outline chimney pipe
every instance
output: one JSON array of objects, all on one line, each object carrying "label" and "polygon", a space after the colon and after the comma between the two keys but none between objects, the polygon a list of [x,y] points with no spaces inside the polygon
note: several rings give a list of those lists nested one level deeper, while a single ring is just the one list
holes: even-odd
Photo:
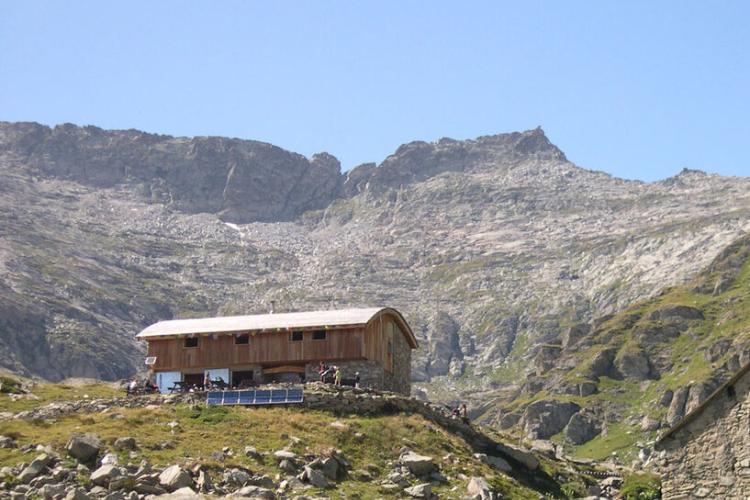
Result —
[{"label": "chimney pipe", "polygon": [[269,314],[274,314],[275,310],[275,305],[276,301],[275,300],[271,300],[270,303],[270,307]]}]

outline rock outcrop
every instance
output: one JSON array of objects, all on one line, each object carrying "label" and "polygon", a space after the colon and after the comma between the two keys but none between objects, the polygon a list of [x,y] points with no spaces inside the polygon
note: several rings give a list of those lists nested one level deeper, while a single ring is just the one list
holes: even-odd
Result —
[{"label": "rock outcrop", "polygon": [[[57,380],[67,377],[123,378],[142,368],[142,348],[132,336],[149,322],[176,317],[263,312],[274,299],[283,311],[390,303],[405,313],[424,347],[413,359],[413,377],[427,384],[429,398],[442,397],[460,376],[468,398],[482,390],[520,385],[534,367],[527,358],[545,343],[573,351],[591,346],[593,320],[657,293],[667,284],[689,279],[750,226],[750,179],[683,173],[675,180],[647,184],[619,179],[573,166],[539,129],[461,141],[416,142],[402,146],[380,164],[364,166],[341,175],[337,160],[326,153],[307,158],[261,142],[213,137],[184,138],[65,125],[52,128],[30,123],[1,123],[0,128],[0,267],[5,278],[0,284],[0,367]],[[652,320],[635,339],[642,349],[682,332],[697,320],[679,316]],[[705,285],[730,286],[736,256],[727,254]],[[661,360],[650,357],[653,378],[666,367]]]}]

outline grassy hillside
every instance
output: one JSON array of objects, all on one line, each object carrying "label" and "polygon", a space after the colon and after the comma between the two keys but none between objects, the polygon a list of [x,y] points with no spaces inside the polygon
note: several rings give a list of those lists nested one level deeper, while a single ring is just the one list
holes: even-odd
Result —
[{"label": "grassy hillside", "polygon": [[[202,404],[179,403],[133,408],[116,407],[97,413],[76,413],[53,419],[0,419],[0,434],[16,439],[17,448],[0,449],[0,468],[30,461],[36,453],[23,451],[30,445],[49,445],[55,453],[65,458],[64,445],[72,434],[86,432],[97,434],[111,451],[115,439],[126,436],[134,437],[139,446],[136,452],[117,452],[121,464],[146,460],[154,466],[205,464],[218,478],[224,468],[240,467],[273,477],[280,472],[272,455],[273,451],[286,448],[301,456],[319,455],[332,447],[340,449],[355,470],[366,470],[374,476],[372,481],[364,481],[352,474],[336,486],[335,496],[369,498],[382,495],[379,482],[390,473],[403,447],[434,458],[448,482],[433,487],[433,491],[443,498],[460,498],[465,493],[468,477],[477,476],[486,478],[490,485],[506,498],[538,498],[540,494],[558,497],[581,495],[593,480],[572,469],[570,464],[544,459],[534,477],[513,472],[504,474],[475,457],[471,443],[417,414],[337,415],[328,412],[303,410],[297,407],[272,408],[208,407]],[[38,384],[32,388],[33,396],[0,395],[0,412],[16,413],[42,407],[51,403],[79,399],[120,396],[121,392],[112,385],[100,384],[69,386],[62,384]],[[260,459],[246,456],[243,451],[246,446],[254,446],[261,455]],[[222,452],[227,446],[232,453]]]},{"label": "grassy hillside", "polygon": [[[701,402],[723,381],[750,359],[750,236],[746,236],[725,249],[708,268],[688,284],[663,290],[657,297],[639,303],[595,324],[589,333],[578,340],[562,339],[554,367],[537,373],[526,387],[537,383],[541,391],[524,390],[513,399],[500,402],[501,415],[520,414],[531,403],[542,400],[571,401],[596,414],[603,422],[604,433],[581,445],[573,446],[562,433],[551,438],[567,448],[571,455],[599,459],[615,454],[627,464],[634,457],[639,443],[644,446],[678,418]],[[681,389],[688,391],[687,405],[681,410],[670,402],[670,394]],[[592,383],[596,386],[594,394],[582,396],[571,389]],[[644,417],[659,422],[659,429],[645,429]],[[484,416],[489,420],[496,419],[498,414],[493,408]]]}]

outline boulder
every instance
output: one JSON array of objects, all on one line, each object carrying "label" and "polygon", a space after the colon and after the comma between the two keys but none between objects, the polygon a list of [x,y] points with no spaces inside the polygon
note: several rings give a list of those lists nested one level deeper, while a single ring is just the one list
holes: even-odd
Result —
[{"label": "boulder", "polygon": [[647,356],[644,352],[638,349],[633,350],[631,349],[622,352],[618,355],[615,364],[616,368],[624,378],[634,380],[646,380],[652,377],[652,372],[651,365]]},{"label": "boulder", "polygon": [[432,492],[430,483],[423,483],[405,489],[404,492],[413,498],[428,499],[432,498]]},{"label": "boulder", "polygon": [[173,465],[165,469],[158,477],[160,485],[168,491],[173,492],[184,487],[192,487],[193,483],[189,474],[177,465]]},{"label": "boulder", "polygon": [[501,429],[507,429],[512,427],[516,425],[520,420],[523,414],[517,413],[506,413],[500,417],[498,424]]},{"label": "boulder", "polygon": [[525,410],[521,419],[521,423],[528,438],[531,439],[547,439],[563,430],[568,423],[572,415],[576,413],[580,410],[580,406],[574,403],[570,402],[551,400],[542,400],[530,404]]},{"label": "boulder", "polygon": [[329,480],[334,481],[339,480],[344,474],[342,470],[340,473],[340,466],[338,461],[331,457],[325,457],[327,458],[317,459],[308,465],[312,468],[321,471]]},{"label": "boulder", "polygon": [[250,479],[250,474],[243,470],[234,468],[224,471],[224,481],[230,485],[235,486],[244,486]]},{"label": "boulder", "polygon": [[595,355],[586,371],[585,375],[590,379],[598,381],[600,377],[605,376],[612,378],[618,378],[618,374],[613,363],[617,353],[617,348],[609,348],[601,351]]},{"label": "boulder", "polygon": [[648,432],[654,431],[660,428],[661,424],[658,420],[650,418],[647,414],[641,421],[641,430]]},{"label": "boulder", "polygon": [[238,497],[256,499],[273,500],[276,498],[276,494],[272,490],[265,488],[253,485],[249,485],[242,488],[238,490],[230,496],[234,497],[234,496]]},{"label": "boulder", "polygon": [[68,491],[63,500],[90,500],[91,497],[87,494],[85,489],[79,487]]},{"label": "boulder", "polygon": [[432,457],[420,455],[410,451],[400,456],[399,463],[403,466],[409,469],[410,472],[416,476],[426,476],[428,475],[437,468]]},{"label": "boulder", "polygon": [[49,483],[51,484],[46,484],[39,489],[39,495],[46,500],[49,500],[63,498],[65,495],[65,484],[59,483]]},{"label": "boulder", "polygon": [[290,474],[294,474],[298,470],[297,466],[294,461],[288,459],[284,459],[279,463],[279,467],[281,470]]},{"label": "boulder", "polygon": [[114,443],[114,448],[119,451],[134,451],[137,447],[135,438],[131,437],[122,437],[117,439]]},{"label": "boulder", "polygon": [[255,460],[262,460],[262,455],[258,452],[256,448],[252,446],[246,446],[244,449],[244,454],[249,458],[251,458]]},{"label": "boulder", "polygon": [[688,397],[689,387],[681,387],[675,391],[672,398],[667,412],[666,419],[669,426],[673,426],[683,418],[685,414],[685,405]]},{"label": "boulder", "polygon": [[214,487],[210,476],[202,467],[198,472],[198,476],[196,480],[196,491],[205,493],[209,492],[214,489]]},{"label": "boulder", "polygon": [[492,491],[488,483],[484,478],[478,477],[471,477],[468,482],[467,487],[467,497],[472,500],[494,500],[495,496]]},{"label": "boulder", "polygon": [[489,456],[483,453],[475,453],[474,457],[489,465],[494,468],[506,473],[512,471],[512,467],[510,465],[507,461],[500,457],[494,456]]},{"label": "boulder", "polygon": [[300,480],[309,482],[312,485],[319,488],[327,488],[329,485],[328,481],[324,475],[320,472],[306,465],[299,477]]},{"label": "boulder", "polygon": [[42,474],[46,470],[48,465],[52,462],[52,458],[44,453],[37,456],[27,467],[22,470],[17,479],[22,483],[28,483],[35,478]]},{"label": "boulder", "polygon": [[556,446],[553,442],[546,440],[535,440],[531,442],[531,450],[545,455],[551,457],[556,457]]},{"label": "boulder", "polygon": [[706,401],[712,392],[712,386],[707,383],[698,383],[691,386],[688,392],[688,396],[686,401],[684,413],[687,414],[693,411],[705,401]]},{"label": "boulder", "polygon": [[94,461],[101,449],[101,442],[97,435],[91,434],[81,434],[77,435],[73,435],[66,445],[66,449],[69,455],[84,463],[90,463]]},{"label": "boulder", "polygon": [[289,460],[293,461],[296,459],[296,455],[294,452],[287,450],[278,450],[273,453],[273,454],[277,461],[280,462],[283,460]]},{"label": "boulder", "polygon": [[662,321],[670,319],[695,320],[701,320],[705,318],[701,310],[693,307],[681,305],[668,305],[654,311],[649,314],[648,319],[655,321]]},{"label": "boulder", "polygon": [[16,446],[15,441],[10,437],[4,436],[0,436],[0,449],[14,448]]},{"label": "boulder", "polygon": [[663,407],[669,407],[670,404],[672,400],[674,394],[672,390],[666,390],[661,396],[659,399],[658,404]]},{"label": "boulder", "polygon": [[589,334],[592,326],[586,323],[580,323],[572,326],[563,333],[562,342],[562,347],[565,349],[569,349],[576,345],[578,342]]},{"label": "boulder", "polygon": [[122,470],[116,466],[107,464],[100,467],[93,472],[90,477],[91,482],[97,486],[108,487],[112,480],[123,475]]},{"label": "boulder", "polygon": [[532,471],[537,470],[541,462],[529,451],[521,449],[501,443],[497,443],[496,449],[503,454],[522,464],[523,466]]},{"label": "boulder", "polygon": [[250,478],[248,482],[249,485],[259,486],[264,488],[271,489],[275,489],[276,485],[271,477],[264,475],[255,475]]},{"label": "boulder", "polygon": [[589,441],[601,433],[601,427],[599,423],[593,415],[580,412],[573,415],[565,429],[565,435],[568,441],[575,445],[579,445]]}]

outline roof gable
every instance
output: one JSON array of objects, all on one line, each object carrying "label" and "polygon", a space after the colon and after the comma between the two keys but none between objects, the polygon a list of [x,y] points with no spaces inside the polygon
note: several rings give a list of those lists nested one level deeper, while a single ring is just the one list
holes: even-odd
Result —
[{"label": "roof gable", "polygon": [[352,326],[363,326],[379,315],[385,313],[390,313],[402,324],[404,332],[412,348],[417,348],[417,342],[411,329],[399,312],[391,308],[377,307],[365,308],[268,314],[172,320],[162,321],[149,326],[137,334],[136,338],[146,340],[162,337],[185,336],[193,334],[227,333],[251,331],[282,330]]}]

